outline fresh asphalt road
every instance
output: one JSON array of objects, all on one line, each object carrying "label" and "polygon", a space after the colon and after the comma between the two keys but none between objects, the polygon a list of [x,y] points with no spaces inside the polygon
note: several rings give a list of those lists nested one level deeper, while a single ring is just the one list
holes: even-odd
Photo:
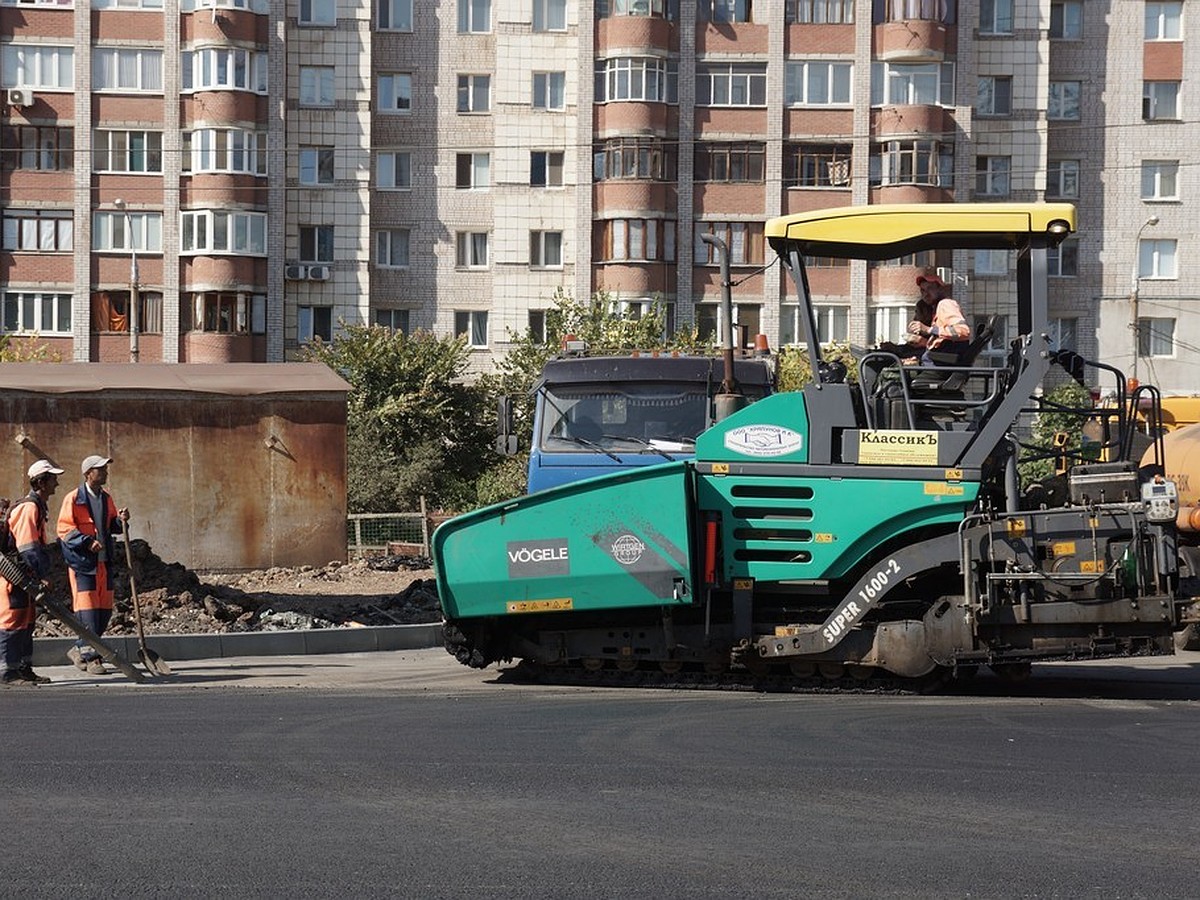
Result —
[{"label": "fresh asphalt road", "polygon": [[52,686],[0,690],[0,736],[5,753],[0,823],[8,840],[0,873],[0,895],[17,897],[198,896],[553,898],[580,897],[1192,897],[1200,895],[1197,757],[1200,752],[1200,653],[1162,660],[1047,667],[1016,694],[983,677],[969,692],[946,696],[794,695],[543,687],[496,682],[496,673],[465,670],[439,650],[177,663],[176,678],[139,686],[54,667]]}]

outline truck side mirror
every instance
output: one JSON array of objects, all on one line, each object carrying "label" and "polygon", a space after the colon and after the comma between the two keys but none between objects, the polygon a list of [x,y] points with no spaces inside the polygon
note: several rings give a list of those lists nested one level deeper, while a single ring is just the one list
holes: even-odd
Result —
[{"label": "truck side mirror", "polygon": [[518,451],[518,439],[513,426],[513,409],[511,397],[505,395],[498,398],[497,417],[497,435],[494,446],[497,453],[506,456],[516,455]]}]

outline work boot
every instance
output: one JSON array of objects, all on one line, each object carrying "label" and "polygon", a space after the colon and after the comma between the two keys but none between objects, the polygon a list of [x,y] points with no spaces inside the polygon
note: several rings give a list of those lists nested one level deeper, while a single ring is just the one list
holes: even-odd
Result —
[{"label": "work boot", "polygon": [[46,684],[51,683],[51,678],[39,675],[29,666],[25,666],[17,669],[17,674],[22,681],[33,684]]},{"label": "work boot", "polygon": [[26,686],[29,682],[24,681],[17,670],[6,670],[0,677],[0,685],[7,687]]},{"label": "work boot", "polygon": [[86,673],[93,675],[103,675],[110,674],[110,670],[106,668],[99,657],[90,659],[86,663]]},{"label": "work boot", "polygon": [[81,650],[77,646],[72,646],[67,650],[67,655],[76,668],[86,672],[88,668],[88,663],[83,658]]}]

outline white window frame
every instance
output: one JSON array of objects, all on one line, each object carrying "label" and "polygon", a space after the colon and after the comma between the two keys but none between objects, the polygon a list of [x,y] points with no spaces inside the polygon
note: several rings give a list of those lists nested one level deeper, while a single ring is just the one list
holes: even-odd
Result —
[{"label": "white window frame", "polygon": [[785,105],[795,107],[850,106],[852,102],[853,63],[847,61],[825,60],[789,60],[786,65],[785,78]]},{"label": "white window frame", "polygon": [[382,114],[395,115],[408,115],[412,113],[413,91],[413,78],[412,73],[402,72],[390,72],[378,75],[377,100],[378,112]]},{"label": "white window frame", "polygon": [[533,108],[550,111],[561,111],[566,109],[566,71],[541,71],[532,73],[532,89],[531,104]]},{"label": "white window frame", "polygon": [[[818,342],[824,346],[835,342],[846,343],[849,339],[850,306],[841,304],[814,304],[813,311],[816,319]],[[785,304],[781,307],[780,344],[803,347],[807,346],[802,325],[800,305]]]},{"label": "white window frame", "polygon": [[1049,81],[1048,92],[1047,119],[1051,121],[1079,121],[1081,117],[1082,83],[1078,81]]},{"label": "white window frame", "polygon": [[467,341],[467,346],[473,349],[484,349],[488,347],[488,310],[454,310],[454,322],[455,335],[465,337]]},{"label": "white window frame", "polygon": [[1143,82],[1143,109],[1142,116],[1144,121],[1178,121],[1180,116],[1182,85],[1181,81],[1165,80],[1159,81],[1147,80]]},{"label": "white window frame", "polygon": [[1172,317],[1138,317],[1138,356],[1142,358],[1174,358],[1176,354],[1176,319]]},{"label": "white window frame", "polygon": [[1143,160],[1141,166],[1141,198],[1145,200],[1179,200],[1179,182],[1180,160]]},{"label": "white window frame", "polygon": [[29,44],[12,42],[0,44],[0,88],[26,87],[36,90],[59,91],[70,91],[74,89],[74,47],[43,44]]},{"label": "white window frame", "polygon": [[411,229],[406,227],[394,227],[380,230],[376,234],[376,266],[380,268],[395,269],[406,269],[410,266],[411,254]]},{"label": "white window frame", "polygon": [[888,341],[895,343],[905,343],[907,338],[907,325],[912,319],[912,303],[900,305],[890,304],[871,307],[872,319],[872,327],[871,342],[876,343]]},{"label": "white window frame", "polygon": [[267,54],[242,48],[241,47],[203,47],[182,51],[180,55],[181,71],[181,92],[187,94],[204,91],[240,90],[262,95],[267,94]]},{"label": "white window frame", "polygon": [[871,105],[875,107],[889,105],[934,105],[948,107],[954,105],[956,70],[954,62],[912,63],[897,63],[878,61],[871,64]]},{"label": "white window frame", "polygon": [[456,173],[455,186],[456,190],[468,190],[482,191],[490,189],[490,172],[491,154],[487,152],[463,152],[455,154],[455,169]]},{"label": "white window frame", "polygon": [[699,6],[706,21],[719,24],[754,23],[753,9],[753,0],[700,0]]},{"label": "white window frame", "polygon": [[975,110],[977,115],[981,117],[1007,117],[1012,115],[1012,100],[1013,78],[1009,76],[984,75],[979,77]]},{"label": "white window frame", "polygon": [[982,155],[976,157],[976,188],[975,192],[977,196],[993,198],[1010,196],[1012,189],[1012,160],[1010,156],[996,155]]},{"label": "white window frame", "polygon": [[1175,280],[1178,276],[1178,242],[1174,239],[1157,239],[1141,238],[1138,244],[1138,279],[1143,280]]},{"label": "white window frame", "polygon": [[565,32],[567,28],[567,0],[533,0],[532,21],[532,29],[535,33],[540,32]]},{"label": "white window frame", "polygon": [[1078,350],[1079,317],[1054,317],[1049,320],[1048,334],[1050,341],[1051,350]]},{"label": "white window frame", "polygon": [[1048,161],[1046,190],[1045,194],[1048,199],[1075,199],[1079,198],[1081,165],[1079,159],[1053,159]]},{"label": "white window frame", "polygon": [[678,62],[657,57],[613,57],[599,61],[596,66],[595,103],[628,102],[654,102],[674,104],[678,102]]},{"label": "white window frame", "polygon": [[96,210],[93,215],[92,249],[99,252],[119,252],[162,253],[162,212],[139,212]]},{"label": "white window frame", "polygon": [[412,186],[412,156],[411,151],[405,150],[378,151],[376,159],[376,189],[381,190],[410,190]]},{"label": "white window frame", "polygon": [[784,0],[785,24],[854,24],[854,0]]},{"label": "white window frame", "polygon": [[413,29],[413,17],[414,7],[413,0],[377,0],[376,13],[376,30],[381,31],[389,31],[411,33]]},{"label": "white window frame", "polygon": [[334,328],[333,317],[333,310],[331,306],[302,305],[297,307],[297,339],[300,344],[309,344],[319,337],[323,342],[331,342]]},{"label": "white window frame", "polygon": [[564,264],[564,233],[560,230],[535,230],[530,232],[530,267],[537,269],[562,269]]},{"label": "white window frame", "polygon": [[1075,238],[1068,238],[1055,247],[1047,248],[1047,272],[1049,278],[1074,278],[1079,276],[1079,241]]},{"label": "white window frame", "polygon": [[457,76],[457,100],[456,111],[461,114],[486,114],[491,112],[491,79],[489,74],[480,74],[462,73]]},{"label": "white window frame", "polygon": [[183,171],[195,174],[212,172],[242,173],[264,178],[267,174],[266,133],[233,128],[198,128],[183,133]]},{"label": "white window frame", "polygon": [[306,145],[300,147],[298,153],[298,183],[306,187],[321,187],[334,185],[336,177],[336,152],[334,147]]},{"label": "white window frame", "polygon": [[163,53],[162,49],[95,47],[92,51],[92,89],[98,92],[163,94]]},{"label": "white window frame", "polygon": [[299,0],[299,6],[297,24],[302,27],[316,26],[321,27],[337,26],[337,0]]},{"label": "white window frame", "polygon": [[725,242],[730,266],[762,266],[762,258],[752,258],[755,250],[766,254],[764,228],[762,221],[698,221],[694,225],[693,261],[695,266],[717,266],[720,262],[717,249],[702,239],[702,235],[714,234]]},{"label": "white window frame", "polygon": [[[266,332],[266,295],[239,291],[198,291],[185,293],[182,300],[182,309],[192,311],[192,319],[186,330],[207,333],[262,334]],[[221,327],[224,322],[229,327]]]},{"label": "white window frame", "polygon": [[299,225],[298,230],[298,261],[307,264],[333,264],[335,256],[335,229],[333,225],[321,223]]},{"label": "white window frame", "polygon": [[411,310],[404,308],[375,308],[374,313],[374,324],[379,327],[384,327],[395,333],[411,334]]},{"label": "white window frame", "polygon": [[756,108],[765,106],[767,102],[767,68],[765,63],[730,63],[697,64],[695,76],[696,82],[696,106],[711,108]]},{"label": "white window frame", "polygon": [[299,70],[299,84],[298,105],[302,107],[333,107],[336,96],[336,75],[335,68],[331,66],[301,66]]},{"label": "white window frame", "polygon": [[980,0],[979,8],[980,12],[979,31],[980,35],[1011,35],[1014,31],[1014,0]]},{"label": "white window frame", "polygon": [[976,249],[974,253],[974,273],[977,277],[1000,276],[1008,276],[1011,270],[1010,250],[1002,249]]},{"label": "white window frame", "polygon": [[268,218],[266,213],[242,210],[190,209],[180,211],[180,255],[230,255],[267,256],[267,230]]},{"label": "white window frame", "polygon": [[73,213],[68,210],[49,210],[8,207],[3,210],[2,229],[2,249],[11,252],[66,253],[74,251]]},{"label": "white window frame", "polygon": [[460,231],[455,233],[455,265],[456,269],[473,270],[483,270],[488,268],[490,264],[490,234],[486,231]]},{"label": "white window frame", "polygon": [[934,186],[949,186],[953,184],[954,147],[952,143],[944,143],[934,140],[892,139],[875,146],[869,164],[871,181],[883,186],[903,184],[918,184]]},{"label": "white window frame", "polygon": [[491,32],[492,7],[491,0],[457,0],[457,30],[459,34],[482,34]]},{"label": "white window frame", "polygon": [[1144,41],[1178,41],[1182,39],[1182,27],[1183,3],[1178,0],[1171,0],[1171,2],[1146,2],[1144,12]]},{"label": "white window frame", "polygon": [[1053,0],[1051,8],[1049,36],[1051,40],[1083,40],[1083,0]]},{"label": "white window frame", "polygon": [[[163,133],[159,131],[112,129],[102,129],[93,131],[93,171],[99,173],[144,174],[161,175],[163,168]],[[136,166],[140,157],[142,163],[141,167]]]},{"label": "white window frame", "polygon": [[0,297],[0,334],[48,334],[71,335],[72,294],[68,292],[5,291]]},{"label": "white window frame", "polygon": [[548,189],[560,188],[564,186],[565,158],[565,151],[541,150],[533,150],[530,154],[530,186],[535,188]]}]

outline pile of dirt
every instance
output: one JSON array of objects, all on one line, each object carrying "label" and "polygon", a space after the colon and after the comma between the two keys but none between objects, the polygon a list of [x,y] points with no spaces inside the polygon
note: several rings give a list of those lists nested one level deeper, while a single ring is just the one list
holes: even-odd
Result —
[{"label": "pile of dirt", "polygon": [[[320,567],[278,568],[242,573],[196,573],[177,563],[166,563],[154,554],[145,540],[131,540],[135,580],[146,634],[216,633],[428,623],[440,621],[441,615],[429,560],[421,557],[393,557],[348,563],[332,562]],[[136,634],[127,569],[122,553],[114,563],[114,613],[107,634]],[[66,569],[54,553],[56,568],[50,578],[54,593],[69,603]],[[37,636],[70,636],[69,629],[44,614],[38,618]]]}]

